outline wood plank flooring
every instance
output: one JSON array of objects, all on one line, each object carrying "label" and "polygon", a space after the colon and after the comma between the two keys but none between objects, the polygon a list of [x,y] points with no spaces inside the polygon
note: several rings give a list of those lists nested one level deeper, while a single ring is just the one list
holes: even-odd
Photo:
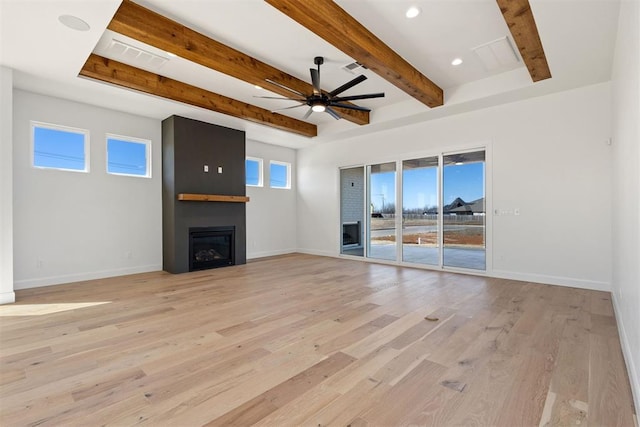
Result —
[{"label": "wood plank flooring", "polygon": [[153,273],[19,291],[16,304],[0,306],[0,426],[146,425],[199,426],[257,425],[266,426],[385,426],[408,425],[469,426],[634,426],[635,414],[609,293],[390,266],[306,255],[294,254],[253,261],[246,265],[177,275]]}]

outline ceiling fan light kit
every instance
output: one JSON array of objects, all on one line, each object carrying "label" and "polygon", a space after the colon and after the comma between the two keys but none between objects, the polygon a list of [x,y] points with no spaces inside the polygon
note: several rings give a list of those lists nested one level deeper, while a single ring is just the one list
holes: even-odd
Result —
[{"label": "ceiling fan light kit", "polygon": [[320,56],[314,57],[314,63],[318,68],[310,68],[310,73],[313,90],[311,94],[307,95],[272,80],[267,79],[266,81],[281,88],[285,89],[291,93],[296,95],[296,97],[259,97],[261,98],[289,100],[301,103],[292,107],[282,108],[287,109],[297,108],[306,105],[310,107],[303,119],[308,118],[314,112],[326,112],[337,120],[343,118],[333,107],[351,110],[370,112],[369,108],[363,107],[349,103],[350,101],[385,97],[384,92],[339,97],[339,95],[367,79],[366,75],[361,75],[344,84],[330,92],[323,92],[320,85],[320,67],[324,62],[324,58]]},{"label": "ceiling fan light kit", "polygon": [[311,108],[313,112],[324,112],[326,109],[325,105],[324,105],[320,103],[315,103]]}]

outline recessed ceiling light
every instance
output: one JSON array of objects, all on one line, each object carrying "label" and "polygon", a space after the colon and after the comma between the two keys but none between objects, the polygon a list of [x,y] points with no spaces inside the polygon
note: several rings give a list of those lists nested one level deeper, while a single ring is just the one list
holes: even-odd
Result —
[{"label": "recessed ceiling light", "polygon": [[167,51],[166,50],[166,54],[170,57],[173,58],[177,57],[177,55],[171,52]]},{"label": "recessed ceiling light", "polygon": [[90,28],[89,24],[83,20],[75,16],[71,15],[60,15],[58,18],[59,22],[71,29],[78,31],[88,31]]},{"label": "recessed ceiling light", "polygon": [[415,6],[412,6],[408,8],[405,14],[406,17],[411,19],[416,17],[420,14],[421,10],[419,7]]},{"label": "recessed ceiling light", "polygon": [[460,58],[456,58],[451,61],[451,65],[456,66],[457,66],[463,63],[463,60]]},{"label": "recessed ceiling light", "polygon": [[263,89],[262,87],[258,85],[254,85],[254,88],[258,90],[262,90]]}]

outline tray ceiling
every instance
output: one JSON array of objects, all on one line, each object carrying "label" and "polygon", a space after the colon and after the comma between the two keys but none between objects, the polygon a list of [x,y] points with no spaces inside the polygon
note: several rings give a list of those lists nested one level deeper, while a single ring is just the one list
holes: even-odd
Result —
[{"label": "tray ceiling", "polygon": [[[270,111],[294,104],[290,102],[257,98],[276,94],[184,58],[171,56],[165,51],[107,28],[121,2],[117,0],[99,0],[80,2],[56,1],[17,1],[1,0],[2,39],[0,63],[16,70],[14,83],[19,88],[91,103],[160,119],[175,114],[246,130],[248,138],[297,148],[490,106],[609,80],[617,24],[618,2],[606,0],[575,2],[563,0],[531,0],[531,6],[553,78],[534,83],[519,53],[514,54],[518,60],[489,69],[475,49],[501,38],[516,46],[497,2],[490,0],[424,0],[420,1],[336,0],[337,4],[413,67],[444,90],[444,107],[430,108],[371,70],[358,70],[369,78],[347,94],[385,92],[386,98],[357,101],[358,105],[371,108],[370,124],[362,125],[346,120],[336,121],[327,114],[314,112],[306,121],[317,127],[319,137],[311,138],[173,101],[78,77],[87,58],[93,53]],[[331,90],[356,76],[343,68],[358,58],[351,57],[266,2],[258,0],[173,1],[165,0],[138,0],[138,4],[305,82],[309,81],[314,56],[326,57],[322,71],[323,89]],[[145,64],[113,50],[114,40],[156,55],[163,60]],[[79,16],[91,26],[89,31],[77,32],[63,26],[57,21],[60,14]],[[277,112],[300,121],[307,109],[300,108]],[[422,13],[417,17],[409,20],[403,15],[410,5],[418,5]],[[464,61],[460,66],[452,66],[451,61],[458,57]]]}]

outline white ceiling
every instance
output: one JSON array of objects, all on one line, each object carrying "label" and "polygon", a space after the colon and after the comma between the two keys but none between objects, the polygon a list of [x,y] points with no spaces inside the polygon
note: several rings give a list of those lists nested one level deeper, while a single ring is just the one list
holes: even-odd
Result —
[{"label": "white ceiling", "polygon": [[[386,92],[386,98],[356,102],[372,109],[370,125],[359,126],[344,120],[337,121],[323,113],[315,113],[307,120],[318,125],[318,137],[310,139],[197,108],[78,77],[78,73],[91,51],[124,62],[132,62],[108,50],[109,43],[115,39],[155,53],[169,60],[159,69],[132,63],[138,67],[268,109],[292,106],[293,102],[255,98],[274,94],[180,58],[171,58],[166,53],[105,29],[121,0],[0,0],[0,64],[15,69],[14,84],[18,88],[80,101],[159,119],[175,114],[245,130],[249,139],[298,148],[422,121],[609,80],[617,26],[619,2],[615,0],[530,0],[553,78],[533,84],[522,61],[490,71],[486,70],[472,49],[502,37],[511,37],[495,0],[335,0],[339,5],[425,75],[445,90],[445,105],[431,110],[367,69],[364,73],[369,79],[344,94]],[[341,68],[354,60],[261,0],[136,0],[142,5],[306,81],[315,56],[326,57],[321,73],[323,90],[331,90],[356,76]],[[80,17],[92,27],[88,32],[70,30],[57,21],[63,13]],[[423,12],[416,18],[407,20],[404,14],[409,5],[418,5]],[[300,119],[307,110],[303,107],[280,112]],[[450,63],[455,56],[464,59],[463,65],[454,68]]]}]

